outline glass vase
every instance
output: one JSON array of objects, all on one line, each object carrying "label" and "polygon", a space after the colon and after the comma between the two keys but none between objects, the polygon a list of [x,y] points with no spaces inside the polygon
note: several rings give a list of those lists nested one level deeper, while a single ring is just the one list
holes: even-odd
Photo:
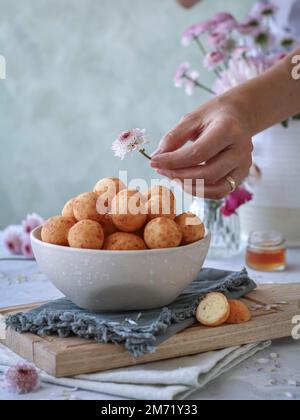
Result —
[{"label": "glass vase", "polygon": [[[212,259],[229,258],[239,254],[241,247],[241,234],[240,219],[238,213],[231,215],[233,216],[226,217],[220,212],[224,202],[222,201],[205,200],[204,205],[204,222],[207,229],[211,231],[212,237],[210,249],[208,257]],[[191,211],[199,216],[203,215],[203,200],[199,199],[195,199],[191,209]]]}]

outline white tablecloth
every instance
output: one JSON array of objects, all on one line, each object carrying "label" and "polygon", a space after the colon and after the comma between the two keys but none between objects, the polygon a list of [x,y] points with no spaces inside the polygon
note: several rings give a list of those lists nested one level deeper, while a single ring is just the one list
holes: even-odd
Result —
[{"label": "white tablecloth", "polygon": [[[203,390],[195,393],[191,398],[199,400],[206,399],[289,399],[293,398],[300,399],[300,387],[295,386],[296,382],[300,381],[300,367],[299,363],[300,347],[300,341],[296,341],[290,338],[274,342],[271,348],[262,353],[221,377]],[[36,263],[22,262],[15,263],[7,262],[0,262],[0,307],[4,307],[14,305],[54,299],[61,296],[57,289],[47,281],[43,275],[37,271]],[[19,399],[76,399],[102,400],[116,399],[113,397],[80,391],[76,391],[52,385],[44,385],[37,393],[19,397]],[[259,283],[271,283],[300,282],[300,250],[289,250],[288,255],[289,267],[285,273],[272,274],[258,273],[250,271],[251,276]],[[207,261],[206,266],[225,269],[240,270],[244,264],[243,254],[230,260],[214,261]],[[279,363],[276,368],[269,364],[263,365],[259,363],[260,359],[269,357],[271,353],[277,353],[279,357]],[[7,393],[1,385],[1,376],[0,379],[0,399],[16,399],[16,396]]]}]

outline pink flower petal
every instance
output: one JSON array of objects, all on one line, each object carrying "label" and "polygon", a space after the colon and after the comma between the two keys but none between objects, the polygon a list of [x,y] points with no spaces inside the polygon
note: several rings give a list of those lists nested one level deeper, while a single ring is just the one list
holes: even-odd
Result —
[{"label": "pink flower petal", "polygon": [[4,246],[8,252],[15,255],[19,255],[23,252],[21,251],[22,245],[22,239],[23,231],[21,227],[17,226],[10,226],[4,230],[3,236],[3,240]]},{"label": "pink flower petal", "polygon": [[21,249],[24,256],[28,258],[34,258],[34,254],[32,248],[30,237],[26,235],[25,234],[22,240],[22,247]]},{"label": "pink flower petal", "polygon": [[26,363],[18,363],[18,364],[7,369],[4,376],[4,382],[8,390],[13,393],[18,394],[27,394],[35,391],[39,388],[40,380],[39,375],[37,369],[33,366]]}]

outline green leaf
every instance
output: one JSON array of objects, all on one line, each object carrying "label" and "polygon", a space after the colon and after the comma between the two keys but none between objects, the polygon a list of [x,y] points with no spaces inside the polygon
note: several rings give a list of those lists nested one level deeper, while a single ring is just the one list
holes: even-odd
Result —
[{"label": "green leaf", "polygon": [[300,120],[300,114],[298,114],[292,117],[294,121],[295,120]]},{"label": "green leaf", "polygon": [[289,126],[289,120],[286,120],[281,123],[284,128],[288,128]]}]

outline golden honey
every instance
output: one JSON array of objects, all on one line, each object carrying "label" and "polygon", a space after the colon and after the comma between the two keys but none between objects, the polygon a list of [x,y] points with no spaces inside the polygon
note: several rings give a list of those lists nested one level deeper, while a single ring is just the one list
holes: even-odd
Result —
[{"label": "golden honey", "polygon": [[282,271],[286,268],[286,251],[285,242],[281,234],[277,232],[262,232],[254,232],[250,235],[246,255],[246,262],[249,268],[259,271],[269,272]]}]

